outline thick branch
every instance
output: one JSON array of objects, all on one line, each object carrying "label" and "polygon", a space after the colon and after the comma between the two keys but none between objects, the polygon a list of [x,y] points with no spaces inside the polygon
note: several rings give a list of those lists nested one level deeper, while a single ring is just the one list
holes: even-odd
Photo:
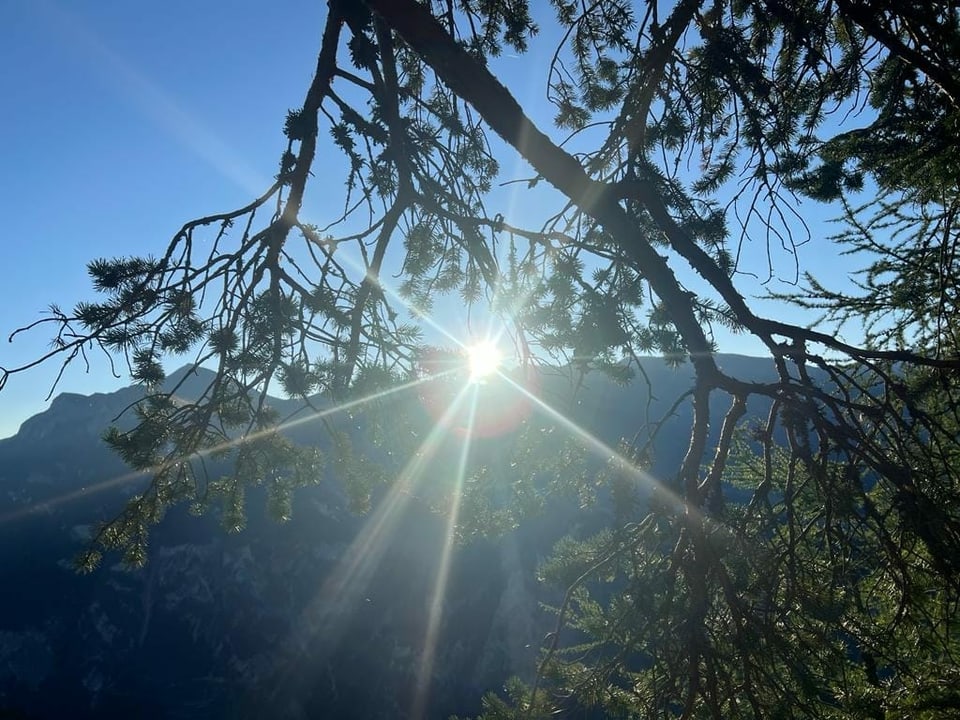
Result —
[{"label": "thick branch", "polygon": [[295,166],[291,172],[290,191],[282,216],[283,225],[287,231],[297,223],[307,181],[316,152],[317,136],[317,117],[321,104],[329,89],[336,70],[336,64],[342,18],[338,0],[329,0],[329,9],[314,77],[308,90],[301,112],[301,119],[305,126]]},{"label": "thick branch", "polygon": [[426,8],[413,0],[367,0],[368,5],[421,56],[456,94],[471,104],[491,127],[526,159],[540,175],[562,192],[585,212],[596,218],[618,242],[634,265],[641,270],[656,294],[663,300],[672,321],[683,338],[699,375],[712,380],[718,372],[711,355],[711,346],[696,318],[689,295],[683,290],[664,259],[645,241],[612,194],[609,186],[592,180],[577,160],[556,145],[536,127],[507,89],[478,61],[453,40]]},{"label": "thick branch", "polygon": [[[850,0],[837,0],[838,7],[851,18],[867,33],[878,40],[892,53],[930,78],[947,96],[954,107],[960,106],[960,85],[952,73],[935,62],[926,54],[908,45],[892,31],[882,25],[878,18],[880,16],[875,9]],[[904,13],[909,12],[904,7]]]}]

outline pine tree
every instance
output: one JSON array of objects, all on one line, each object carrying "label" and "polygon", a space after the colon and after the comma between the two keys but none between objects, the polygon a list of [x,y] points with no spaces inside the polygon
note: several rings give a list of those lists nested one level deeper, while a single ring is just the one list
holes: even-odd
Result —
[{"label": "pine tree", "polygon": [[[629,382],[627,359],[654,352],[695,370],[689,448],[680,467],[650,502],[638,502],[632,482],[650,447],[632,427],[615,463],[601,473],[565,446],[573,478],[547,462],[563,456],[519,432],[514,446],[535,477],[548,466],[555,479],[546,493],[603,482],[617,502],[612,526],[596,537],[562,543],[542,573],[566,592],[532,687],[513,682],[507,698],[490,695],[485,718],[544,717],[577,712],[607,717],[939,717],[960,713],[956,635],[960,544],[958,493],[957,195],[960,88],[960,15],[952,3],[903,4],[874,0],[679,0],[675,3],[553,0],[551,13],[520,0],[450,3],[403,0],[330,0],[316,71],[302,107],[289,113],[284,129],[288,141],[274,184],[247,206],[186,223],[160,257],[100,259],[88,267],[102,299],[52,314],[58,354],[68,363],[97,346],[128,359],[132,377],[148,389],[133,431],[110,430],[106,439],[132,467],[152,475],[148,489],[100,531],[84,565],[92,568],[101,550],[121,549],[129,564],[143,563],[148,529],[172,503],[219,504],[227,528],[242,529],[245,489],[265,483],[279,518],[289,517],[294,490],[330,469],[356,477],[361,506],[377,474],[334,426],[332,451],[323,456],[289,444],[264,399],[277,383],[291,396],[345,402],[422,377],[423,338],[417,321],[439,297],[456,293],[468,304],[490,305],[513,326],[525,363],[561,362],[580,375],[599,370]],[[832,290],[808,274],[802,290],[780,299],[823,312],[823,324],[809,328],[758,315],[738,289],[738,260],[750,235],[794,249],[804,224],[793,202],[800,197],[832,203],[846,225],[835,246],[862,259],[864,271],[855,290]],[[547,71],[555,127],[544,133],[493,72],[503,50],[523,54],[538,24],[551,24],[562,42]],[[530,165],[529,192],[553,186],[558,209],[537,228],[522,227],[489,205],[510,147]],[[777,380],[764,384],[726,374],[715,361],[713,329],[721,325],[759,339],[777,366]],[[464,525],[510,526],[542,497],[519,482],[509,498],[480,466]],[[334,152],[343,168],[343,216],[322,228],[300,217],[321,154]],[[161,388],[164,358],[189,353],[216,369],[216,379],[198,401],[179,405]],[[843,343],[831,323],[863,324],[863,342]],[[223,454],[234,470],[220,479],[207,476],[203,461]],[[772,409],[760,424],[744,418],[751,398],[764,398]],[[728,407],[719,435],[708,433],[711,403]],[[383,280],[396,271],[403,284],[395,295]],[[748,501],[730,501],[730,487],[746,488]]]}]

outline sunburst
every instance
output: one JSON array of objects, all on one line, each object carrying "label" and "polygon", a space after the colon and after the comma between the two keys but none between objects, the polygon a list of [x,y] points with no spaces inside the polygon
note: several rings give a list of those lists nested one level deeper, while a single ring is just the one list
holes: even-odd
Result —
[{"label": "sunburst", "polygon": [[482,341],[467,346],[465,350],[468,364],[470,381],[474,383],[483,382],[499,371],[503,360],[503,353],[496,344],[490,341]]}]

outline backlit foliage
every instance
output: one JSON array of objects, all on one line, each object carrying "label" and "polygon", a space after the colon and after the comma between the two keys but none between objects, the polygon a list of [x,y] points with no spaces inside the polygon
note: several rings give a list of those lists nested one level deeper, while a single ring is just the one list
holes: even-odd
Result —
[{"label": "backlit foliage", "polygon": [[[99,346],[124,361],[146,392],[132,429],[108,431],[106,439],[149,483],[118,518],[103,525],[81,567],[92,568],[103,550],[120,550],[131,566],[145,561],[148,529],[175,503],[218,508],[228,530],[242,530],[246,489],[266,485],[274,515],[289,518],[296,488],[334,474],[346,479],[361,510],[439,419],[364,410],[384,458],[360,457],[349,431],[323,414],[328,407],[422,378],[425,321],[443,300],[494,311],[510,329],[521,367],[553,363],[570,370],[574,386],[598,369],[622,383],[633,381],[639,355],[654,354],[694,368],[695,382],[679,405],[693,406],[685,459],[650,497],[636,494],[660,425],[641,417],[623,432],[622,456],[605,466],[552,424],[527,419],[511,428],[504,455],[476,456],[465,484],[461,536],[511,529],[558,493],[611,502],[610,525],[600,535],[562,542],[541,573],[565,593],[533,682],[488,697],[484,717],[880,718],[944,717],[960,713],[956,635],[960,548],[957,285],[960,17],[951,3],[902,4],[880,0],[553,1],[550,8],[517,0],[418,3],[413,0],[331,0],[313,81],[302,107],[288,113],[277,181],[248,206],[186,223],[159,257],[99,259],[88,266],[99,300],[52,312],[56,354],[69,363]],[[557,45],[540,71],[554,115],[545,135],[497,77],[502,52],[523,56],[540,32]],[[765,255],[768,277],[800,278],[796,291],[779,298],[822,313],[823,322],[809,328],[760,315],[743,296],[745,253]],[[720,328],[750,335],[766,349],[777,375],[765,383],[729,375],[715,362],[715,332]],[[853,288],[836,290],[782,260],[811,238],[824,253],[852,252],[865,269]],[[329,431],[324,453],[295,446],[284,437],[266,394],[277,389],[304,400]],[[198,398],[180,402],[164,383],[163,361],[181,355],[216,369],[216,379]],[[844,222],[838,238],[812,237],[803,213],[817,201]],[[339,187],[339,217],[305,217],[304,198]],[[541,218],[513,217],[497,187],[506,180],[521,204],[546,208]],[[524,178],[510,175],[517,153],[531,169]],[[726,408],[721,426],[710,428],[711,407]],[[746,412],[748,400],[768,414],[759,421]],[[221,477],[208,471],[208,457],[228,468]],[[853,325],[853,343],[839,339]]]}]

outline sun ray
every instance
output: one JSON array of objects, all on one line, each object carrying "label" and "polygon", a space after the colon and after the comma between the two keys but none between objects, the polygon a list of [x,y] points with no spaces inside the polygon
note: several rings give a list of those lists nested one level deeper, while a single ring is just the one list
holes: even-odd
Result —
[{"label": "sun ray", "polygon": [[421,378],[330,407],[310,414],[288,420],[276,427],[257,431],[238,438],[233,438],[194,453],[186,458],[178,458],[142,471],[132,472],[94,484],[0,515],[0,525],[40,512],[46,512],[56,507],[72,501],[159,473],[177,463],[186,460],[202,459],[213,454],[227,450],[241,443],[267,436],[272,433],[310,422],[316,421],[349,410],[354,409],[372,401],[414,388],[435,379],[437,375],[425,378]]},{"label": "sun ray", "polygon": [[431,600],[421,660],[416,683],[410,718],[416,720],[423,717],[429,693],[438,636],[454,544],[455,527],[458,522],[462,491],[471,444],[471,438],[476,409],[478,388],[474,386],[472,390],[470,407],[466,434],[463,441],[456,474],[451,506],[447,520],[445,537],[441,553]]},{"label": "sun ray", "polygon": [[[385,280],[382,276],[376,277],[369,276],[368,270],[363,263],[345,253],[340,259],[346,265],[359,272],[367,273],[369,278],[376,283],[377,287],[401,305],[415,317],[462,351],[469,353],[472,345],[468,340],[456,336],[440,323],[433,319],[430,314],[417,306],[404,296],[389,282]],[[494,333],[487,332],[483,342],[488,344],[492,347],[498,347],[505,333],[505,328],[502,327]],[[532,289],[519,300],[521,305],[529,296]],[[502,362],[502,352],[500,358]]]},{"label": "sun ray", "polygon": [[106,45],[99,35],[78,14],[66,10],[62,3],[45,2],[36,4],[45,12],[47,20],[57,25],[62,37],[70,40],[73,46],[99,68],[104,76],[139,113],[213,168],[224,178],[246,191],[258,195],[271,184],[270,179],[254,169],[240,153],[226,143],[219,134],[207,126],[175,97],[121,55]]},{"label": "sun ray", "polygon": [[368,281],[375,283],[376,287],[400,304],[416,318],[451,342],[462,349],[466,347],[465,343],[454,335],[446,328],[431,317],[429,313],[415,305],[381,276],[371,275],[369,270],[362,261],[356,259],[348,253],[338,254],[338,260],[360,273],[363,273]]},{"label": "sun ray", "polygon": [[83,498],[102,491],[121,486],[139,479],[143,479],[145,473],[137,471],[124,474],[98,483],[65,493],[59,496],[32,504],[26,507],[0,515],[0,526],[35,514],[47,512],[58,506]]},{"label": "sun ray", "polygon": [[662,493],[670,502],[673,511],[679,514],[690,509],[679,496],[649,473],[637,467],[635,463],[551,406],[504,373],[498,373],[507,383],[527,397],[533,404],[549,417],[557,422],[600,458],[606,460],[613,459],[617,464],[617,469],[631,477],[642,487],[648,490],[656,490]]},{"label": "sun ray", "polygon": [[290,662],[297,662],[307,642],[313,637],[322,636],[326,647],[332,650],[337,644],[345,626],[344,616],[357,607],[372,576],[381,561],[398,521],[400,513],[408,503],[426,467],[433,458],[450,421],[455,418],[468,390],[464,388],[451,402],[447,415],[435,424],[420,446],[349,546],[344,552],[333,571],[325,579],[314,597],[303,610],[290,642],[295,644]]}]

